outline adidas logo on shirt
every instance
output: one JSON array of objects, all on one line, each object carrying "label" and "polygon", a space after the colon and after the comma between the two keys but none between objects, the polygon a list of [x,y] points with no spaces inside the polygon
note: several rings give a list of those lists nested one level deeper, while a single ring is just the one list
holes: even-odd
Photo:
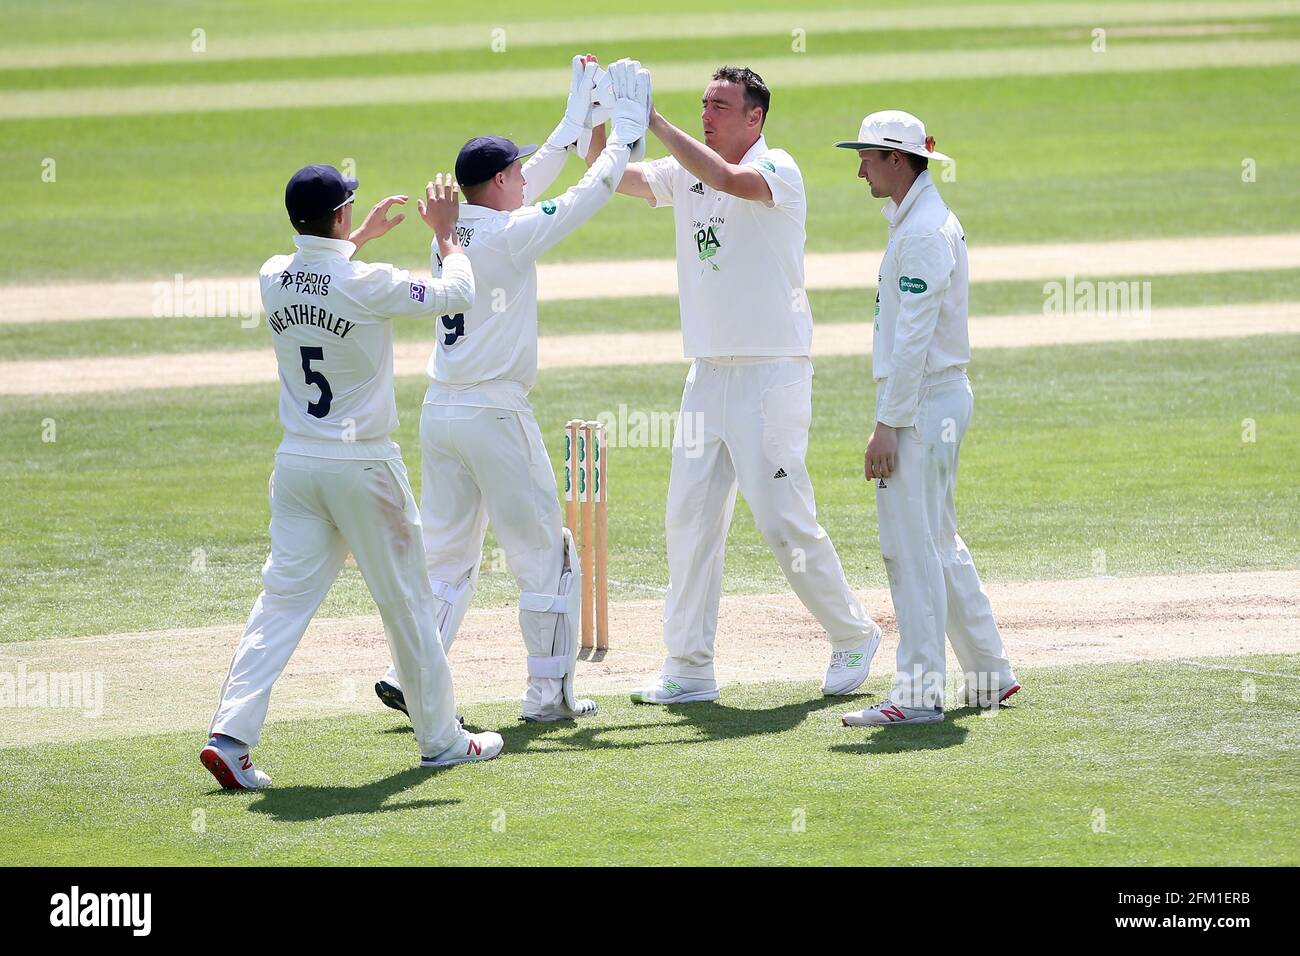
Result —
[{"label": "adidas logo on shirt", "polygon": [[785,472],[784,468],[779,468],[772,478],[779,479],[788,477],[787,473]]},{"label": "adidas logo on shirt", "polygon": [[701,182],[697,182],[692,186],[691,186],[689,191],[696,194],[703,195],[704,193],[704,188]]}]

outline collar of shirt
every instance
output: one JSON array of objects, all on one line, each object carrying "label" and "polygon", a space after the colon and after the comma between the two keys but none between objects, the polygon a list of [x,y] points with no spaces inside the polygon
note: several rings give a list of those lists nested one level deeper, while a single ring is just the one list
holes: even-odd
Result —
[{"label": "collar of shirt", "polygon": [[929,171],[925,170],[920,173],[913,183],[901,204],[896,204],[892,198],[882,208],[882,214],[890,224],[891,230],[897,228],[925,191],[934,188]]},{"label": "collar of shirt", "polygon": [[459,219],[463,220],[488,218],[496,215],[505,214],[505,211],[473,204],[461,204],[459,212]]},{"label": "collar of shirt", "polygon": [[757,140],[744,155],[741,159],[739,165],[744,165],[756,159],[758,156],[767,151],[767,147],[764,136],[760,134],[760,136]]},{"label": "collar of shirt", "polygon": [[299,234],[294,237],[295,244],[307,259],[327,258],[331,256],[340,256],[345,259],[350,260],[357,248],[351,241]]}]

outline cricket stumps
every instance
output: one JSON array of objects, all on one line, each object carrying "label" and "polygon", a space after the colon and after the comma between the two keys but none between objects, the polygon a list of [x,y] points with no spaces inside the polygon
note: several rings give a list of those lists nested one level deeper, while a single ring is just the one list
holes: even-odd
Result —
[{"label": "cricket stumps", "polygon": [[601,422],[574,419],[566,424],[564,447],[564,480],[566,524],[578,545],[581,568],[581,647],[602,650],[609,648],[608,619],[608,525],[607,512],[608,446],[606,426]]}]

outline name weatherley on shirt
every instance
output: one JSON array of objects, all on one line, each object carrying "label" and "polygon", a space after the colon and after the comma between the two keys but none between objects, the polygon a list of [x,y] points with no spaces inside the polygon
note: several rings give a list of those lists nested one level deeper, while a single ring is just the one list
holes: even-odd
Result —
[{"label": "name weatherley on shirt", "polygon": [[267,315],[267,324],[277,334],[282,333],[287,327],[300,325],[315,326],[337,335],[341,339],[346,337],[356,324],[336,316],[328,310],[309,303],[291,303]]}]

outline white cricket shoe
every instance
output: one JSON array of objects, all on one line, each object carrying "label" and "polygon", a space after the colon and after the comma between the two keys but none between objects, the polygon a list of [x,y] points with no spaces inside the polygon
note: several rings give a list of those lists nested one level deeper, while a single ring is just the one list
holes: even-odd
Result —
[{"label": "white cricket shoe", "polygon": [[888,699],[868,708],[842,715],[843,726],[886,726],[940,722],[944,720],[943,708],[918,708],[904,707]]},{"label": "white cricket shoe", "polygon": [[882,633],[877,625],[861,645],[844,650],[832,651],[830,662],[821,689],[822,693],[828,696],[852,694],[857,691],[869,675],[870,665],[881,641]]},{"label": "white cricket shoe", "polygon": [[420,767],[442,767],[468,762],[477,762],[491,760],[500,754],[504,744],[503,738],[497,733],[488,731],[476,733],[470,733],[461,728],[457,737],[450,746],[439,755],[431,757],[422,757]]},{"label": "white cricket shoe", "polygon": [[957,694],[957,699],[960,705],[988,709],[1001,704],[1021,689],[1021,685],[1013,679],[1009,687],[999,689],[996,695],[989,689],[981,691],[977,688],[972,688],[967,684],[963,684]]},{"label": "white cricket shoe", "polygon": [[200,761],[225,790],[256,790],[271,786],[271,778],[253,765],[249,748],[240,742],[226,736],[213,736],[200,752]]},{"label": "white cricket shoe", "polygon": [[664,705],[718,700],[720,694],[715,679],[660,676],[655,683],[631,693],[630,698],[633,703]]}]

